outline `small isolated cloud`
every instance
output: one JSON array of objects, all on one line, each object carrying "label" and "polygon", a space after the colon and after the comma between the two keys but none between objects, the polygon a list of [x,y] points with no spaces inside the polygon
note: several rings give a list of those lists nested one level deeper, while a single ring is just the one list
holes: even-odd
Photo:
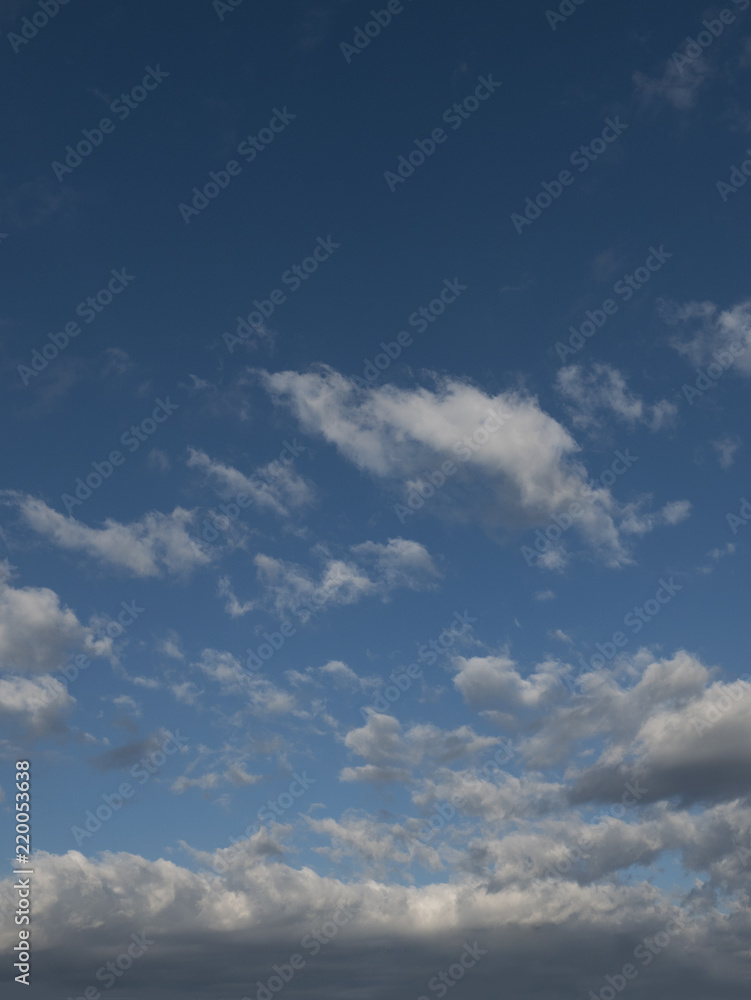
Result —
[{"label": "small isolated cloud", "polygon": [[378,682],[377,678],[361,677],[345,663],[335,660],[327,663],[318,670],[325,677],[330,678],[337,687],[347,687],[353,689],[365,690],[377,686]]},{"label": "small isolated cloud", "polygon": [[721,370],[731,368],[744,376],[751,374],[751,299],[747,299],[725,310],[708,301],[701,302],[693,301],[680,305],[667,301],[660,302],[660,313],[665,322],[678,330],[670,339],[670,346],[687,359],[691,366],[714,364]]},{"label": "small isolated cloud", "polygon": [[173,630],[169,630],[166,636],[159,640],[156,645],[157,651],[170,658],[178,660],[184,660],[184,655],[181,648],[180,636]]},{"label": "small isolated cloud", "polygon": [[619,420],[631,426],[642,424],[656,431],[673,423],[677,412],[677,405],[663,399],[652,405],[647,404],[629,390],[624,375],[608,364],[595,362],[587,372],[581,365],[571,365],[560,369],[557,378],[557,390],[568,403],[575,426],[586,428],[597,425],[601,413],[611,413]]},{"label": "small isolated cloud", "polygon": [[713,72],[707,60],[700,57],[690,61],[684,60],[680,63],[671,57],[660,76],[650,77],[638,71],[633,74],[633,80],[637,96],[645,103],[651,104],[665,102],[680,110],[688,110],[695,106],[699,92],[704,83],[713,76]]},{"label": "small isolated cloud", "polygon": [[169,458],[165,452],[158,448],[154,448],[148,453],[147,458],[149,467],[161,473],[165,473],[171,468],[171,464]]},{"label": "small isolated cloud", "polygon": [[720,439],[712,441],[711,444],[716,453],[721,468],[726,469],[731,467],[735,460],[735,453],[741,446],[740,438],[733,436],[726,436]]}]

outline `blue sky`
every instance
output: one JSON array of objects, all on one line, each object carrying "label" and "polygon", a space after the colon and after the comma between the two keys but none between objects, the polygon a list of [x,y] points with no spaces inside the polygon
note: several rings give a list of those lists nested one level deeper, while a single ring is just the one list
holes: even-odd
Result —
[{"label": "blue sky", "polygon": [[[276,963],[307,955],[283,989],[293,996],[441,997],[440,971],[470,942],[488,950],[453,985],[481,1000],[503,972],[510,997],[608,997],[619,974],[635,997],[733,998],[747,991],[749,763],[746,615],[748,503],[746,401],[751,365],[751,297],[747,273],[750,3],[508,5],[335,2],[60,5],[8,0],[3,9],[6,155],[0,181],[3,481],[0,494],[0,698],[3,827],[12,846],[16,761],[30,761],[34,863],[32,995],[81,997],[87,987],[124,998],[263,998]],[[111,985],[95,973],[141,932],[155,942]],[[18,941],[9,851],[0,932],[9,949]],[[621,973],[642,940],[666,933],[663,957]],[[338,927],[314,957],[299,942],[323,923]],[[331,925],[343,902],[354,915]]]}]

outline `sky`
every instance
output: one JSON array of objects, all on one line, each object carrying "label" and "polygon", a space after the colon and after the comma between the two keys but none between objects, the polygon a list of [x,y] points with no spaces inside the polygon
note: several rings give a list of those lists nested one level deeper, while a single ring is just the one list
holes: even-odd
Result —
[{"label": "sky", "polygon": [[751,376],[751,287],[749,279],[751,0],[526,3],[195,0],[162,3],[5,0],[0,11],[3,159],[0,175],[0,408],[0,777],[2,982],[33,1000],[319,1000],[490,1000],[501,986],[506,1000],[732,1000],[748,996],[751,940],[751,687],[745,602],[751,518],[746,400]]}]

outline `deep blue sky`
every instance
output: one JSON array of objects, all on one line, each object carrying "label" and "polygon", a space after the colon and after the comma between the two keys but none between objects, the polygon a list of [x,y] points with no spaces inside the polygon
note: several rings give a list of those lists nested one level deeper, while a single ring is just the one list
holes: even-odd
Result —
[{"label": "deep blue sky", "polygon": [[[748,186],[720,195],[750,154],[748,3],[565,3],[562,23],[539,5],[406,2],[356,56],[345,54],[376,8],[350,0],[259,3],[66,3],[24,45],[15,39],[39,4],[8,0],[1,11],[4,157],[0,177],[3,506],[0,510],[0,716],[8,844],[11,839],[15,760],[32,761],[34,849],[37,853],[34,996],[81,995],[101,963],[146,926],[164,936],[115,988],[123,998],[249,996],[346,897],[360,913],[325,957],[286,988],[300,996],[417,997],[469,935],[492,942],[493,952],[460,988],[483,999],[510,952],[520,957],[506,973],[510,997],[598,994],[677,905],[692,927],[629,990],[650,1000],[666,992],[716,1000],[743,995],[749,873],[739,849],[748,826],[747,620],[747,391],[751,365]],[[256,335],[230,352],[223,336],[278,288],[285,296]],[[410,842],[455,790],[467,801],[429,844]],[[115,125],[70,173],[53,167],[106,117]],[[400,184],[386,182],[405,159],[439,127],[447,138]],[[188,741],[141,785],[132,772],[178,730]],[[81,824],[125,781],[134,796],[87,837]],[[257,813],[304,775],[315,781],[275,823]],[[179,210],[234,159],[236,173],[196,216]],[[354,381],[401,333],[407,345],[369,388]],[[247,655],[289,622],[295,630],[259,670],[247,670]],[[595,846],[552,884],[543,879],[589,829]],[[199,948],[187,973],[171,955],[208,931],[224,965]],[[423,654],[459,614],[475,620],[438,658]],[[35,375],[31,360],[74,321],[81,331]],[[116,274],[127,284],[87,324],[85,306]],[[241,492],[254,500],[213,537],[205,530]],[[115,451],[123,458],[88,496],[75,488]],[[417,661],[422,673],[396,700],[390,675]],[[610,811],[634,779],[648,788],[623,817]],[[143,609],[122,634],[101,638],[126,603]],[[691,963],[716,947],[726,957],[701,981]],[[247,139],[274,124],[274,140],[246,163]],[[81,652],[91,664],[70,684],[59,671]],[[515,750],[501,770],[479,770],[508,740]],[[319,267],[297,286],[289,274],[318,250]],[[431,496],[430,476],[453,459],[448,481]],[[591,313],[601,328],[564,349]],[[490,408],[508,415],[499,429],[480,430]],[[546,185],[559,195],[543,210],[530,207]],[[306,599],[321,606],[307,623],[296,608]],[[468,98],[466,121],[443,117]],[[476,447],[464,462],[456,443],[470,437]],[[91,946],[78,937],[87,925],[101,928]],[[128,117],[115,101],[134,92]]]}]

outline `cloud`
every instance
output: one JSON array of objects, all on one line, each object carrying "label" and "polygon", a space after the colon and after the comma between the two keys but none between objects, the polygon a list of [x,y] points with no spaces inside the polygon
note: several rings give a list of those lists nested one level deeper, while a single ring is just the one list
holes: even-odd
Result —
[{"label": "cloud", "polygon": [[373,712],[368,713],[368,721],[363,727],[349,731],[343,741],[347,748],[368,762],[366,766],[344,768],[340,774],[340,780],[379,783],[410,780],[412,769],[421,765],[428,759],[441,763],[474,756],[497,745],[497,738],[479,736],[467,725],[452,731],[444,731],[432,724],[413,725],[405,731],[397,718]]},{"label": "cloud", "polygon": [[560,667],[552,661],[542,664],[527,678],[522,678],[517,670],[516,665],[506,654],[482,657],[455,657],[452,664],[459,669],[454,678],[454,684],[469,705],[493,709],[503,706],[514,708],[537,708],[555,699],[561,692]]},{"label": "cloud", "polygon": [[670,340],[671,347],[687,359],[692,366],[712,364],[719,365],[722,369],[731,368],[744,376],[751,374],[751,298],[724,310],[710,301],[693,301],[680,305],[667,301],[661,301],[660,312],[666,323],[680,329]]},{"label": "cloud", "polygon": [[683,806],[690,806],[698,802],[710,803],[750,796],[748,774],[751,767],[751,685],[741,680],[730,683],[717,682],[682,703],[663,699],[654,706],[636,732],[627,739],[615,740],[604,751],[598,764],[585,770],[579,777],[571,793],[571,802],[606,801],[619,797],[626,783],[640,782],[645,788],[644,801],[649,802],[678,798]]},{"label": "cloud", "polygon": [[319,669],[320,673],[332,679],[337,687],[348,687],[352,689],[364,690],[376,687],[379,683],[377,678],[367,677],[361,677],[347,665],[341,661],[330,661]]},{"label": "cloud", "polygon": [[72,517],[63,515],[51,508],[43,501],[21,493],[4,491],[5,502],[17,507],[24,522],[32,529],[57,547],[71,551],[85,553],[101,563],[124,571],[136,577],[155,577],[163,574],[184,575],[210,562],[212,556],[189,532],[195,521],[195,513],[176,506],[171,515],[155,511],[147,513],[138,521],[126,525],[107,517],[102,528],[92,528]]},{"label": "cloud", "polygon": [[736,451],[741,447],[741,440],[736,436],[727,436],[710,442],[718,457],[718,461],[722,469],[730,468],[734,463]]},{"label": "cloud", "polygon": [[260,510],[269,511],[285,518],[312,504],[315,498],[314,487],[288,464],[276,459],[256,469],[249,477],[236,469],[212,459],[202,451],[189,448],[188,467],[200,469],[213,484],[224,499],[233,499],[244,493]]},{"label": "cloud", "polygon": [[172,659],[181,660],[185,659],[181,647],[180,638],[177,632],[170,629],[167,633],[166,637],[158,641],[156,647],[159,652]]},{"label": "cloud", "polygon": [[267,608],[282,617],[301,611],[306,618],[326,607],[356,604],[364,597],[377,597],[386,602],[394,589],[430,590],[435,588],[442,575],[431,557],[422,544],[398,537],[389,539],[384,543],[367,542],[350,546],[349,552],[360,558],[359,562],[348,558],[335,558],[325,546],[317,546],[314,552],[324,562],[317,579],[302,565],[259,554],[254,557],[258,580],[263,588],[263,596],[257,600],[239,601],[232,590],[229,578],[220,579],[219,593],[226,598],[225,611],[235,618],[262,607]]},{"label": "cloud", "polygon": [[241,724],[245,711],[258,716],[270,715],[283,715],[294,711],[297,707],[296,698],[291,693],[284,691],[262,676],[254,675],[245,670],[242,664],[229,652],[208,648],[202,651],[200,661],[195,665],[201,672],[219,685],[221,694],[235,697],[242,696],[245,702],[234,718],[236,724]]},{"label": "cloud", "polygon": [[[382,881],[318,876],[309,866],[292,867],[280,859],[290,827],[260,831],[233,852],[237,859],[223,879],[207,873],[223,853],[186,849],[203,871],[196,872],[165,859],[149,860],[131,853],[107,853],[91,859],[74,850],[60,856],[35,851],[35,938],[46,959],[35,972],[35,995],[42,1000],[78,993],[108,957],[120,955],[131,934],[145,934],[151,944],[128,971],[128,994],[147,1000],[178,1000],[188,994],[204,1000],[219,994],[238,995],[273,975],[273,967],[297,952],[306,963],[286,990],[344,1000],[364,981],[375,995],[411,1000],[463,953],[465,943],[481,949],[475,966],[468,970],[463,988],[480,996],[493,995],[501,976],[508,996],[585,995],[628,962],[645,937],[652,939],[677,915],[683,925],[648,966],[636,959],[640,989],[658,996],[666,983],[685,1000],[730,1000],[741,995],[748,979],[746,961],[751,926],[746,909],[733,903],[730,917],[697,890],[688,901],[674,900],[643,879],[631,885],[606,878],[587,885],[570,876],[552,884],[523,874],[553,860],[565,861],[578,832],[576,823],[552,825],[548,833],[478,841],[468,861],[496,873],[490,877],[467,869],[451,880],[410,887]],[[744,874],[733,868],[731,836],[748,824],[748,813],[730,809],[702,819],[686,817],[680,827],[695,843],[688,860],[711,865],[711,886],[743,885]],[[346,853],[354,849],[378,861],[401,857],[396,823],[365,824],[353,813],[320,831]],[[610,858],[649,858],[656,848],[675,840],[666,823],[635,832],[616,822],[593,834],[593,854],[604,871]],[[313,955],[312,938],[337,914],[342,915],[336,934]],[[0,929],[1,944],[9,950],[18,938],[10,922]],[[2,883],[3,896],[13,899],[11,876]]]},{"label": "cloud", "polygon": [[[541,410],[536,399],[514,390],[491,397],[466,382],[450,378],[436,380],[436,388],[401,389],[391,385],[360,391],[354,382],[324,365],[315,373],[303,374],[288,371],[271,374],[261,371],[260,378],[277,405],[289,408],[307,433],[323,436],[350,462],[408,500],[410,487],[425,477],[426,470],[440,470],[442,463],[450,459],[457,469],[424,508],[436,514],[516,530],[545,525],[556,515],[588,495],[576,528],[610,565],[623,565],[631,560],[617,529],[618,506],[607,488],[588,489],[588,473],[575,456],[581,449],[566,429]],[[482,426],[493,411],[504,421],[493,433]]]},{"label": "cloud", "polygon": [[44,676],[32,679],[16,676],[0,680],[0,713],[7,736],[12,733],[19,739],[28,740],[48,737],[66,732],[65,719],[75,705],[75,700],[68,694],[66,686],[53,677]]},{"label": "cloud", "polygon": [[84,650],[91,655],[103,655],[111,652],[112,644],[110,639],[97,639],[93,628],[82,624],[72,610],[61,605],[58,595],[50,589],[29,587],[15,588],[9,583],[14,570],[6,560],[0,564],[0,670],[25,674],[34,673],[39,674],[50,673],[61,666],[71,652]]},{"label": "cloud", "polygon": [[699,57],[690,62],[685,59],[680,67],[672,58],[665,65],[663,73],[660,77],[650,77],[638,71],[632,74],[637,96],[645,103],[667,102],[679,110],[688,110],[695,106],[699,92],[706,81],[713,76],[713,72],[705,58]]},{"label": "cloud", "polygon": [[586,428],[598,425],[601,412],[611,413],[618,419],[631,426],[643,424],[655,431],[673,423],[677,412],[677,406],[664,399],[653,405],[647,405],[630,391],[622,373],[607,364],[595,362],[587,372],[582,365],[571,365],[560,369],[557,376],[556,386],[559,393],[571,404],[570,409],[575,426]]},{"label": "cloud", "polygon": [[163,732],[157,732],[143,738],[128,743],[90,758],[90,764],[96,769],[101,771],[118,770],[127,768],[161,748],[167,735]]}]

